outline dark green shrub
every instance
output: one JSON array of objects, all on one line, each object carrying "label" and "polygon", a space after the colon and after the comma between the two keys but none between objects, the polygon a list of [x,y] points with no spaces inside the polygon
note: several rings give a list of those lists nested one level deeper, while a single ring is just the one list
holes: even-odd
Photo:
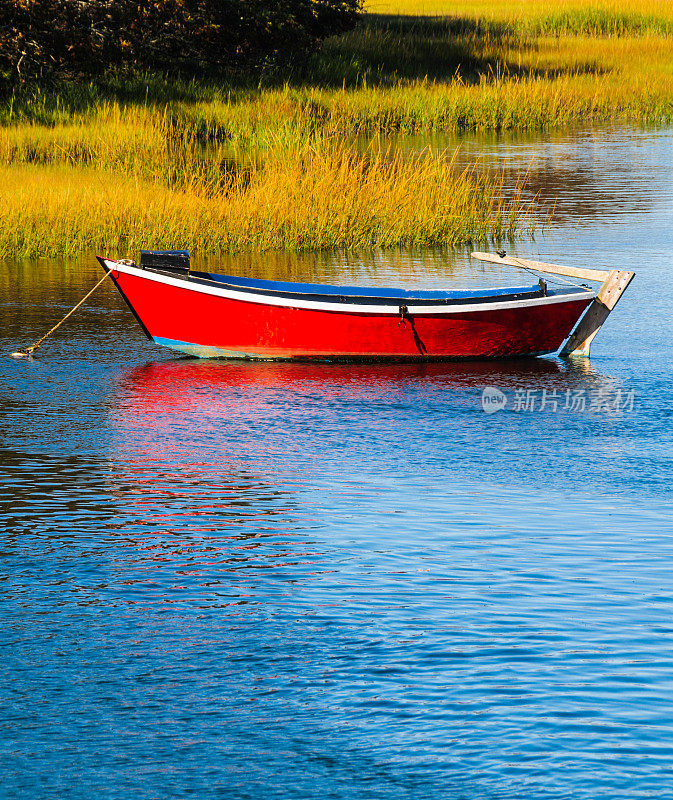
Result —
[{"label": "dark green shrub", "polygon": [[0,69],[9,80],[27,80],[65,74],[72,77],[99,74],[112,67],[211,72],[255,70],[266,64],[285,64],[302,59],[313,50],[321,39],[352,27],[355,23],[361,0],[0,0]]}]

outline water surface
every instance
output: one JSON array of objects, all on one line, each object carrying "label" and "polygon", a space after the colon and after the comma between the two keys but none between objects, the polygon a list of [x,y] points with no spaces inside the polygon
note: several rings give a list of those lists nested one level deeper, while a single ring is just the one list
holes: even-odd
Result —
[{"label": "water surface", "polygon": [[[206,362],[181,359],[148,343],[113,290],[102,291],[29,362],[0,359],[0,599],[3,657],[0,661],[0,772],[5,797],[448,798],[596,798],[673,796],[673,671],[672,376],[670,271],[673,176],[672,131],[611,131],[465,143],[498,169],[506,163],[509,187],[528,169],[546,199],[557,198],[557,224],[517,253],[568,264],[635,268],[638,276],[595,344],[592,361],[571,365],[554,358],[470,364],[368,366]],[[521,277],[469,261],[468,251],[231,257],[206,263],[238,274],[431,287],[520,282]],[[94,262],[5,264],[0,271],[3,353],[34,341],[98,279]],[[632,408],[563,410],[565,393],[634,393]],[[484,387],[500,388],[510,400],[505,411],[485,415],[479,402]],[[538,399],[533,410],[512,410],[517,393]],[[559,398],[558,408],[538,410],[542,390]]]}]

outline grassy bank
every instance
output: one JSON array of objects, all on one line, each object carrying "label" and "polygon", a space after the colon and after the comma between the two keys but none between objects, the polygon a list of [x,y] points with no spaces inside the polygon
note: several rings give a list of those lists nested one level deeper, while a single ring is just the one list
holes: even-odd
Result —
[{"label": "grassy bank", "polygon": [[[406,160],[377,142],[376,135],[403,132],[524,129],[533,130],[577,124],[616,122],[661,123],[673,120],[673,8],[657,1],[505,3],[499,0],[468,2],[400,0],[373,5],[356,30],[328,42],[307,71],[280,82],[270,75],[254,86],[160,79],[152,76],[110,77],[98,83],[44,91],[25,89],[0,103],[0,171],[6,188],[0,200],[0,255],[31,255],[94,249],[133,252],[141,245],[188,246],[201,251],[440,244],[512,237],[531,227],[530,209],[520,202],[502,204],[497,182],[453,169],[450,154],[425,152]],[[375,137],[364,150],[353,143],[360,136]]]},{"label": "grassy bank", "polygon": [[[376,140],[366,146],[298,118],[256,113],[254,119],[231,121],[241,109],[221,102],[205,106],[182,104],[169,109],[104,102],[59,122],[11,122],[0,128],[0,177],[5,188],[0,199],[0,257],[69,254],[87,250],[133,255],[142,247],[168,248],[185,247],[200,252],[283,249],[359,248],[442,245],[489,240],[499,242],[535,228],[534,209],[518,195],[504,202],[498,181],[453,165],[451,154],[426,149],[410,158]],[[271,104],[292,96],[289,91],[266,94]],[[234,109],[229,119],[219,109]]]},{"label": "grassy bank", "polygon": [[415,161],[389,153],[372,152],[363,156],[353,148],[339,146],[308,147],[282,160],[270,159],[228,178],[215,190],[207,179],[172,188],[161,180],[148,180],[133,174],[112,176],[94,167],[16,165],[0,167],[3,195],[10,200],[0,204],[0,257],[70,254],[85,250],[106,253],[137,253],[141,247],[172,248],[178,245],[200,252],[281,249],[305,250],[338,247],[361,248],[450,244],[509,237],[533,224],[530,207],[522,202],[500,203],[496,187],[472,171],[453,173],[442,155],[427,154]]}]

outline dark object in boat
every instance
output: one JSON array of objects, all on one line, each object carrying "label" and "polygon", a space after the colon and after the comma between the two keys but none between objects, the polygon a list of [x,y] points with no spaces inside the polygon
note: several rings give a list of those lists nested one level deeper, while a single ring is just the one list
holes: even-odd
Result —
[{"label": "dark object in boat", "polygon": [[190,270],[190,258],[188,250],[153,251],[145,250],[141,250],[141,255],[140,264],[141,268],[153,271],[167,272],[173,274],[187,275]]}]

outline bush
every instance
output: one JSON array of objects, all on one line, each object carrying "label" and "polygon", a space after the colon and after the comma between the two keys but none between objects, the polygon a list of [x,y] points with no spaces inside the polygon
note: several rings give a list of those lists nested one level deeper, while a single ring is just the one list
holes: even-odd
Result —
[{"label": "bush", "polygon": [[224,70],[254,70],[268,64],[286,64],[303,59],[324,37],[344,31],[355,24],[361,0],[0,0],[0,68],[9,79],[25,80],[61,74],[91,76],[119,66],[214,72]]}]

